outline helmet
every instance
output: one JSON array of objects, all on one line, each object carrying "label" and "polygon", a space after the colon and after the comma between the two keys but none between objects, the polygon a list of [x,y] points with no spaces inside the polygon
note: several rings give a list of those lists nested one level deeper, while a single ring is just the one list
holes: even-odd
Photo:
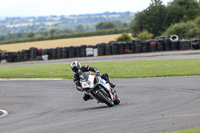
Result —
[{"label": "helmet", "polygon": [[77,71],[81,68],[81,64],[77,61],[74,61],[71,63],[71,67],[72,71],[77,72],[79,72]]}]

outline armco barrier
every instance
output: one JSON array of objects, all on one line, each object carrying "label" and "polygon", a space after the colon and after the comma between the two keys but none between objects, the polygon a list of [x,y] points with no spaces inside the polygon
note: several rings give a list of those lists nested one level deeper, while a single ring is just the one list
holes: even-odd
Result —
[{"label": "armco barrier", "polygon": [[133,40],[129,42],[116,42],[112,41],[108,43],[104,43],[96,44],[96,46],[90,46],[84,45],[73,47],[75,46],[65,47],[60,47],[48,49],[40,49],[33,47],[32,47],[28,50],[24,50],[16,52],[0,52],[0,61],[1,63],[12,62],[18,62],[36,60],[47,60],[72,58],[77,57],[100,56],[109,55],[128,54],[132,53],[153,52],[161,51],[178,50],[200,49],[200,39],[196,38],[188,40],[189,39],[183,39],[179,40],[178,36],[174,35],[173,36],[167,37],[162,37],[158,39],[145,40]]}]

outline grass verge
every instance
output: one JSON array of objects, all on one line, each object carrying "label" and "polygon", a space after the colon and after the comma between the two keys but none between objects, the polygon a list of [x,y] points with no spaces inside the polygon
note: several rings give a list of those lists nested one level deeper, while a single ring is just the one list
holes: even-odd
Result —
[{"label": "grass verge", "polygon": [[165,132],[168,133],[200,133],[200,128],[196,128],[198,129],[190,129],[179,131],[169,132]]},{"label": "grass verge", "polygon": [[[157,77],[178,76],[200,76],[200,59],[181,59],[177,60],[162,60],[140,61],[133,61],[113,62],[109,62],[87,63],[83,63],[81,62],[82,65],[86,64],[97,67],[99,68],[101,73],[108,73],[110,78],[131,78],[152,77]],[[54,78],[71,79],[73,75],[73,72],[71,71],[70,64],[50,64],[46,65],[42,65],[16,66],[1,67],[0,70],[0,78]]]}]

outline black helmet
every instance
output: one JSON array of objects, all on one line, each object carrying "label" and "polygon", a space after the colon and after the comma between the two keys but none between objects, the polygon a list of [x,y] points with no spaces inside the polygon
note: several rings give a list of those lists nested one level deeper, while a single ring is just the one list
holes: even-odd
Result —
[{"label": "black helmet", "polygon": [[71,63],[71,67],[72,71],[77,72],[79,72],[77,71],[81,68],[81,64],[77,61],[74,61]]}]

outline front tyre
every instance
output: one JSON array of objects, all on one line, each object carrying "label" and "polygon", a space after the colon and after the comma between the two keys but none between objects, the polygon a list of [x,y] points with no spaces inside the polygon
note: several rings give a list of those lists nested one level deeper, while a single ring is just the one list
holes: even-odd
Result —
[{"label": "front tyre", "polygon": [[100,90],[101,91],[98,91],[96,95],[97,95],[99,99],[110,107],[113,107],[114,105],[113,101],[111,100],[110,99],[110,98],[105,95],[107,94],[104,94],[104,92]]}]

